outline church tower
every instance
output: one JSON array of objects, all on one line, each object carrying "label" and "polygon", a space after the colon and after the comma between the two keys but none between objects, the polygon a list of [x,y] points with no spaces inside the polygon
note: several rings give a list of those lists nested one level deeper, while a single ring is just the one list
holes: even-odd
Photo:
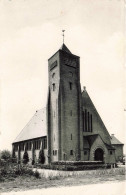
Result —
[{"label": "church tower", "polygon": [[80,111],[81,105],[80,107],[81,98],[80,75],[80,64],[79,57],[71,53],[64,43],[61,47],[53,56],[49,58],[48,63],[49,88],[47,105],[47,109],[48,141],[48,156],[50,162],[54,161],[67,160],[80,160]]}]

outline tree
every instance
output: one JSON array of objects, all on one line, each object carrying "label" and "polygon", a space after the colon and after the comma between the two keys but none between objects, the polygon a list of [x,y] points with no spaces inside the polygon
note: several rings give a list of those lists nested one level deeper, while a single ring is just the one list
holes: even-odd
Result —
[{"label": "tree", "polygon": [[45,164],[44,163],[45,161],[44,152],[45,151],[41,150],[39,152],[39,163]]},{"label": "tree", "polygon": [[25,151],[23,157],[23,163],[26,164],[29,162],[29,157],[27,151]]},{"label": "tree", "polygon": [[1,152],[1,159],[7,160],[11,159],[11,152],[8,150],[4,150],[2,151]]}]

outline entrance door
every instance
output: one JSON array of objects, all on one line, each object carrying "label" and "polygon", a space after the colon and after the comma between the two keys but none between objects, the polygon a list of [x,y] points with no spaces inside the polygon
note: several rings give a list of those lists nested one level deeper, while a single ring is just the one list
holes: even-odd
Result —
[{"label": "entrance door", "polygon": [[100,148],[99,148],[95,150],[95,161],[103,161],[103,155],[104,153],[102,149]]}]

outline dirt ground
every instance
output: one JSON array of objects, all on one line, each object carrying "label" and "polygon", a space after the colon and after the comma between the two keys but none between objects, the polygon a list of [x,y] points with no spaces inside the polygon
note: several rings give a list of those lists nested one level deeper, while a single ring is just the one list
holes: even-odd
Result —
[{"label": "dirt ground", "polygon": [[89,184],[93,184],[109,182],[113,182],[124,181],[125,179],[125,175],[115,175],[111,174],[113,175],[105,175],[101,176],[97,175],[86,175],[62,177],[44,178],[44,177],[37,179],[33,177],[18,177],[11,181],[7,181],[2,183],[0,183],[0,192],[1,192],[20,191],[32,189],[40,189],[54,187],[73,186],[80,186]]}]

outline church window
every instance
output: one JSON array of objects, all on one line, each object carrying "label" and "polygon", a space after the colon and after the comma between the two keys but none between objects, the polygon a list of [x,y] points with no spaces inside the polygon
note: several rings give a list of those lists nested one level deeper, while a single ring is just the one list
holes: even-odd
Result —
[{"label": "church window", "polygon": [[52,85],[53,89],[54,92],[56,88],[55,83],[54,82]]},{"label": "church window", "polygon": [[57,150],[55,150],[55,155],[57,155]]},{"label": "church window", "polygon": [[87,132],[87,110],[85,108],[85,115],[84,113],[85,119],[84,117],[85,125],[85,132]]},{"label": "church window", "polygon": [[52,76],[53,79],[55,77],[55,73],[53,73]]},{"label": "church window", "polygon": [[110,151],[110,155],[112,155],[112,151]]},{"label": "church window", "polygon": [[18,145],[16,145],[18,144],[14,145],[14,150],[17,151],[18,151]]},{"label": "church window", "polygon": [[73,155],[73,150],[70,150],[70,155]]},{"label": "church window", "polygon": [[56,156],[57,154],[57,150],[53,150],[53,156]]},{"label": "church window", "polygon": [[31,151],[31,142],[28,142],[28,147],[27,145],[29,151],[30,149]]},{"label": "church window", "polygon": [[24,151],[24,143],[21,143],[20,148],[21,151]]},{"label": "church window", "polygon": [[86,132],[92,132],[93,131],[92,120],[92,113],[91,115],[89,111],[88,113],[86,108],[82,113],[83,121],[83,131]]},{"label": "church window", "polygon": [[91,133],[93,128],[92,127],[92,113],[91,116]]},{"label": "church window", "polygon": [[72,133],[71,135],[71,141],[72,139]]},{"label": "church window", "polygon": [[84,151],[84,155],[87,155],[87,151]]},{"label": "church window", "polygon": [[70,81],[69,84],[70,90],[72,90],[72,83]]},{"label": "church window", "polygon": [[43,144],[44,142],[43,147],[45,149],[47,149],[47,138],[44,138],[44,140]]},{"label": "church window", "polygon": [[71,72],[69,72],[69,76],[72,77],[73,77],[73,73]]}]

